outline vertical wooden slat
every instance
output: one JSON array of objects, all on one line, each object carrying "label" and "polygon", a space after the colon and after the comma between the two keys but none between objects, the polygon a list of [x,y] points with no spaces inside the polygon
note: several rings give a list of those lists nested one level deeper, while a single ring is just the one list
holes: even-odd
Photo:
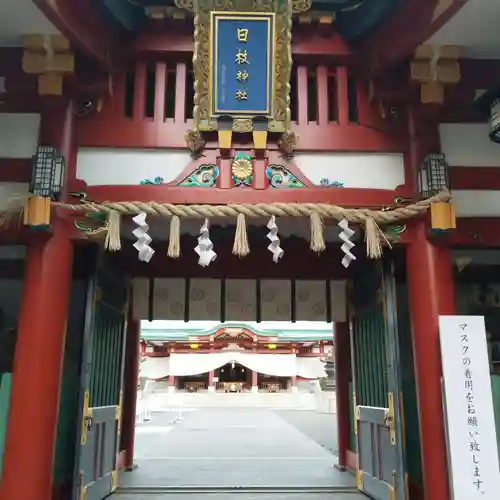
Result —
[{"label": "vertical wooden slat", "polygon": [[176,66],[176,78],[175,101],[175,108],[174,123],[185,123],[186,119],[186,63],[178,63]]},{"label": "vertical wooden slat", "polygon": [[317,100],[317,110],[316,114],[319,125],[328,125],[328,112],[329,108],[328,101],[328,72],[326,66],[318,66],[316,69]]},{"label": "vertical wooden slat", "polygon": [[337,67],[337,76],[336,80],[337,86],[337,101],[338,117],[338,121],[340,125],[347,125],[349,122],[348,95],[348,78],[347,69],[344,67]]},{"label": "vertical wooden slat", "polygon": [[146,81],[146,65],[143,61],[136,64],[135,72],[134,91],[133,116],[133,120],[143,120],[145,115],[145,103]]},{"label": "vertical wooden slat", "polygon": [[368,116],[367,107],[370,103],[368,102],[369,96],[364,86],[363,81],[359,80],[356,85],[357,96],[358,118],[360,124],[367,124],[367,120]]},{"label": "vertical wooden slat", "polygon": [[185,283],[185,304],[184,317],[184,321],[187,322],[190,320],[190,304],[191,286],[191,282],[190,278],[186,278]]},{"label": "vertical wooden slat", "polygon": [[113,110],[114,114],[116,118],[122,120],[126,116],[125,103],[126,71],[124,71],[119,74],[116,81],[111,81],[112,87],[111,86],[112,94],[112,99],[110,99],[110,105]]},{"label": "vertical wooden slat", "polygon": [[297,121],[298,125],[307,125],[308,121],[308,101],[307,78],[307,67],[303,66],[299,66],[297,69],[297,110],[298,108],[297,117]]},{"label": "vertical wooden slat", "polygon": [[165,116],[165,111],[164,113],[165,105],[166,81],[166,64],[162,62],[156,64],[155,81],[154,111],[154,122],[164,122]]}]

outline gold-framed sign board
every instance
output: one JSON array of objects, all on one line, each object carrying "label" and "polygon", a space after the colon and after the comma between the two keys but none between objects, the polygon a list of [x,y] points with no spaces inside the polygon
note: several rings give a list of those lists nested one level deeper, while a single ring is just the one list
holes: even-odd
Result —
[{"label": "gold-framed sign board", "polygon": [[264,122],[267,132],[284,133],[290,131],[290,82],[292,62],[291,49],[292,14],[309,10],[312,0],[176,0],[176,5],[194,12],[194,50],[193,59],[194,81],[194,101],[193,118],[196,132],[210,132],[226,128],[233,132],[252,132]]}]

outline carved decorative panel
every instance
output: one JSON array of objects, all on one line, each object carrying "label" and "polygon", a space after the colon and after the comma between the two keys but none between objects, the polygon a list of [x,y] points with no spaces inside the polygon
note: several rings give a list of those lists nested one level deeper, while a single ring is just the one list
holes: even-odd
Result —
[{"label": "carved decorative panel", "polygon": [[256,280],[248,279],[226,279],[225,310],[226,321],[256,321],[257,300],[256,291]]},{"label": "carved decorative panel", "polygon": [[261,321],[291,321],[291,280],[277,279],[275,280],[261,280]]},{"label": "carved decorative panel", "polygon": [[326,315],[327,311],[326,302],[326,282],[322,280],[296,280],[295,298],[296,318],[300,321],[326,321]]},{"label": "carved decorative panel", "polygon": [[149,278],[136,278],[133,282],[133,315],[135,319],[141,320],[145,320],[149,319]]},{"label": "carved decorative panel", "polygon": [[215,321],[220,321],[221,305],[221,281],[218,279],[211,279],[195,278],[190,280],[189,307],[189,319],[192,321],[198,320]]},{"label": "carved decorative panel", "polygon": [[154,320],[185,320],[185,291],[186,281],[182,278],[159,278],[154,280],[153,313]]},{"label": "carved decorative panel", "polygon": [[331,287],[331,306],[332,322],[343,322],[347,321],[346,312],[346,281],[342,280],[332,280],[330,285]]}]

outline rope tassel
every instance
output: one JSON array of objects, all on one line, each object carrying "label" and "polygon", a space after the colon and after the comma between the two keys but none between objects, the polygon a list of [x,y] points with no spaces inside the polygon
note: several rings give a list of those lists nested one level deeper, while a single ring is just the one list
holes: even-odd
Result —
[{"label": "rope tassel", "polygon": [[318,212],[315,211],[311,213],[310,220],[310,229],[311,233],[310,240],[310,249],[315,252],[319,253],[325,250],[326,248],[323,231],[323,222]]},{"label": "rope tassel", "polygon": [[236,226],[235,237],[233,246],[232,253],[240,257],[244,257],[250,253],[250,251],[247,234],[246,219],[244,214],[240,213],[237,217],[237,222]]},{"label": "rope tassel", "polygon": [[388,244],[390,248],[391,246],[385,235],[373,218],[367,218],[365,222],[365,234],[366,248],[367,256],[372,259],[376,259],[382,257],[382,247],[381,238],[383,238]]},{"label": "rope tassel", "polygon": [[180,257],[180,220],[178,216],[174,215],[170,222],[170,226],[169,243],[168,247],[167,256],[170,258],[176,259]]},{"label": "rope tassel", "polygon": [[121,219],[120,213],[116,211],[112,210],[108,213],[107,222],[107,232],[104,245],[106,250],[113,251],[117,251],[121,249],[120,229]]}]

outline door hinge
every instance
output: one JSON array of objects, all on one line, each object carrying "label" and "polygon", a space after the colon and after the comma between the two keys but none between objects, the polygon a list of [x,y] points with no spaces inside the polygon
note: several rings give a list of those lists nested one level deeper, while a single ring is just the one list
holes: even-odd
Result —
[{"label": "door hinge", "polygon": [[87,500],[87,487],[85,486],[81,486],[80,491],[79,500]]},{"label": "door hinge", "polygon": [[393,485],[389,486],[389,500],[396,500],[396,475],[397,475],[396,471],[393,471],[392,474],[392,484]]},{"label": "door hinge", "polygon": [[117,471],[115,470],[111,472],[111,492],[114,492],[117,488]]},{"label": "door hinge", "polygon": [[123,401],[123,391],[121,391],[120,394],[119,399],[119,403],[115,411],[115,418],[117,422],[117,429],[118,435],[121,431],[121,421]]},{"label": "door hinge", "polygon": [[364,485],[364,476],[363,471],[358,469],[356,472],[356,486],[358,490],[363,491]]},{"label": "door hinge", "polygon": [[92,415],[93,417],[92,408],[89,407],[89,403],[90,397],[88,389],[84,394],[84,400],[82,420],[81,439],[81,445],[85,445],[87,441],[87,435],[88,431],[92,428]]},{"label": "door hinge", "polygon": [[385,426],[389,433],[391,445],[394,446],[396,445],[396,424],[394,404],[394,396],[392,392],[388,392],[388,409],[385,413]]}]

